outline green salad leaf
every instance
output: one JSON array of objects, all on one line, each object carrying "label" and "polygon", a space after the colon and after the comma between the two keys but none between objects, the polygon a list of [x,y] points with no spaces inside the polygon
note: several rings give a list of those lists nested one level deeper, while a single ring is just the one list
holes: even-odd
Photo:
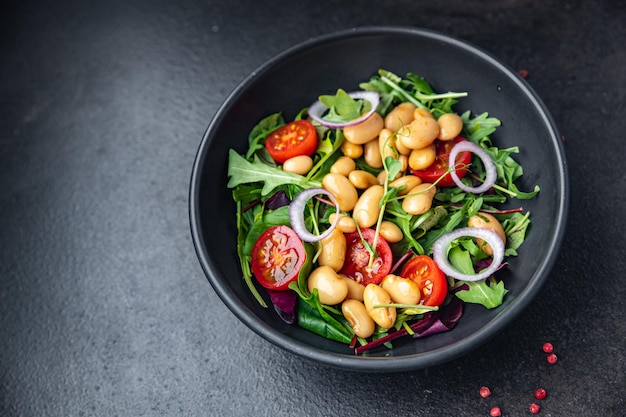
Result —
[{"label": "green salad leaf", "polygon": [[319,99],[329,110],[323,117],[324,120],[337,123],[348,122],[358,118],[363,114],[367,112],[371,109],[371,103],[366,100],[354,100],[347,92],[342,89],[338,89],[336,95],[321,95]]},{"label": "green salad leaf", "polygon": [[505,217],[503,216],[500,220],[503,228],[507,237],[507,243],[505,251],[505,256],[517,256],[517,250],[524,242],[527,229],[530,225],[529,214],[528,212],[524,214],[520,213],[514,213]]},{"label": "green salad leaf", "polygon": [[249,147],[245,158],[250,159],[256,152],[265,150],[264,145],[265,138],[273,131],[286,123],[280,113],[275,113],[266,117],[254,126],[250,133],[248,139]]},{"label": "green salad leaf", "polygon": [[328,312],[326,307],[319,300],[317,293],[317,289],[315,289],[309,298],[298,297],[296,310],[297,316],[297,322],[299,326],[323,337],[343,343],[350,344],[355,333],[339,320],[345,321],[340,314],[332,314]]},{"label": "green salad leaf", "polygon": [[501,305],[505,296],[508,292],[504,285],[504,281],[496,281],[493,276],[484,280],[473,282],[465,282],[464,284],[468,286],[469,290],[461,290],[456,292],[456,296],[464,302],[471,303],[480,304],[489,309],[497,307]]},{"label": "green salad leaf", "polygon": [[[536,184],[532,192],[525,192],[519,189],[515,183],[523,174],[523,169],[521,165],[512,158],[511,154],[519,153],[519,148],[515,147],[500,149],[492,145],[489,135],[495,132],[497,127],[501,125],[500,120],[490,116],[485,112],[472,118],[470,111],[466,111],[461,116],[464,126],[464,132],[467,139],[481,146],[492,159],[496,167],[498,182],[494,187],[494,189],[511,197],[522,200],[534,198],[541,189]],[[481,167],[480,161],[476,165]],[[478,171],[475,176],[480,176]]]},{"label": "green salad leaf", "polygon": [[297,185],[303,188],[318,188],[322,185],[319,181],[308,180],[300,175],[288,172],[282,170],[264,163],[257,157],[251,162],[232,149],[229,151],[228,174],[230,178],[227,187],[232,188],[240,184],[260,182],[264,184],[261,190],[263,196],[269,195],[273,190],[282,185],[287,184]]},{"label": "green salad leaf", "polygon": [[243,248],[243,254],[250,256],[252,252],[252,249],[256,241],[264,231],[274,226],[283,225],[290,226],[289,211],[289,206],[284,206],[277,209],[264,211],[260,218],[252,224],[247,233]]},{"label": "green salad leaf", "polygon": [[[465,302],[479,304],[489,309],[495,308],[502,304],[504,297],[509,291],[505,289],[503,281],[497,282],[493,276],[487,279],[473,282],[462,282],[463,285],[467,285],[468,289],[457,291],[456,296]],[[450,262],[456,269],[465,274],[474,274],[475,272],[471,254],[476,254],[480,250],[471,239],[451,247],[448,254]]]},{"label": "green salad leaf", "polygon": [[[537,185],[530,191],[522,191],[516,183],[524,174],[522,167],[514,158],[520,152],[518,147],[502,148],[493,145],[490,137],[501,124],[500,120],[485,112],[477,115],[467,111],[460,115],[463,122],[462,135],[485,150],[496,166],[497,180],[492,192],[476,195],[454,186],[438,186],[431,207],[426,213],[412,215],[403,210],[402,203],[407,196],[403,187],[390,187],[391,180],[403,175],[400,159],[388,156],[382,160],[382,166],[370,166],[364,157],[355,158],[356,169],[365,171],[379,178],[384,192],[379,204],[379,215],[373,227],[378,237],[383,221],[390,221],[399,227],[403,234],[402,241],[391,244],[394,260],[399,262],[415,254],[432,255],[432,244],[443,235],[467,224],[469,218],[482,212],[493,214],[501,224],[506,234],[505,256],[516,256],[530,226],[530,213],[524,213],[521,207],[498,208],[498,204],[509,204],[511,198],[522,200],[532,198],[540,191]],[[311,156],[314,165],[304,176],[284,171],[280,164],[274,164],[264,145],[269,134],[286,123],[281,113],[274,113],[262,119],[249,134],[247,152],[241,155],[230,149],[228,163],[228,185],[237,204],[238,253],[244,280],[261,305],[267,306],[254,280],[250,265],[252,248],[260,235],[271,226],[290,224],[288,207],[269,204],[278,201],[291,200],[304,189],[321,187],[323,178],[342,154],[341,148],[345,138],[342,130],[314,123],[318,139],[317,148]],[[362,90],[377,92],[381,98],[376,110],[383,118],[398,104],[408,102],[429,111],[436,119],[446,113],[454,113],[453,107],[466,92],[438,93],[423,77],[410,73],[402,77],[381,68],[374,76],[359,85]],[[305,244],[307,255],[305,265],[301,270],[296,281],[290,283],[289,289],[297,293],[296,317],[298,325],[326,338],[344,343],[372,343],[355,336],[353,330],[337,306],[328,306],[321,303],[316,290],[310,291],[307,284],[308,272],[315,266],[322,247],[318,242]],[[475,303],[491,309],[501,305],[508,291],[502,282],[493,276],[477,282],[459,281],[449,277],[450,295],[468,303]],[[322,95],[317,98],[329,109],[322,118],[331,122],[340,123],[352,120],[371,110],[371,102],[354,98],[339,88],[334,95]],[[466,274],[474,274],[489,258],[473,238],[468,237],[455,240],[448,249],[448,258],[455,268]],[[330,213],[325,201],[308,202],[303,227],[313,230],[322,230],[330,225]],[[413,333],[408,323],[424,315],[425,309],[399,306],[395,329]],[[476,156],[462,181],[468,185],[482,181],[485,176],[484,162]],[[378,327],[369,340],[385,337],[389,330]],[[308,109],[303,107],[294,120],[308,118]],[[373,246],[364,241],[364,246],[373,253]]]},{"label": "green salad leaf", "polygon": [[490,117],[488,113],[485,112],[472,118],[469,110],[460,115],[463,121],[466,139],[478,144],[479,141],[495,132],[497,127],[501,126],[501,121],[494,117]]}]

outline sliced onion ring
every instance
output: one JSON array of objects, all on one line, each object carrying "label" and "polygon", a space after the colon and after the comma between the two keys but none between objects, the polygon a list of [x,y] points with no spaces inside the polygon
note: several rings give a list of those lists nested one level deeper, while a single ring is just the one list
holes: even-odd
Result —
[{"label": "sliced onion ring", "polygon": [[[498,234],[491,230],[486,228],[472,228],[468,227],[454,230],[441,236],[433,245],[433,258],[443,273],[458,280],[467,281],[479,281],[487,278],[499,269],[504,257],[505,246]],[[493,259],[491,265],[487,268],[476,274],[470,275],[462,273],[452,266],[448,258],[447,253],[450,244],[456,239],[468,236],[482,239],[490,245],[493,251]]]},{"label": "sliced onion ring", "polygon": [[292,228],[301,239],[306,242],[316,242],[323,239],[329,235],[337,225],[340,216],[336,216],[335,220],[325,232],[319,235],[312,234],[306,229],[304,217],[304,209],[308,201],[315,196],[321,194],[328,196],[331,199],[335,206],[337,214],[340,211],[338,202],[335,196],[324,188],[312,188],[311,189],[307,189],[299,193],[289,206],[289,215]]},{"label": "sliced onion ring", "polygon": [[478,194],[488,191],[495,183],[497,178],[497,174],[495,165],[487,153],[479,146],[467,140],[465,141],[461,141],[454,145],[449,155],[449,166],[455,167],[457,155],[461,152],[468,151],[473,153],[481,159],[485,168],[486,176],[484,183],[477,187],[470,187],[464,184],[458,176],[455,169],[451,170],[450,174],[453,180],[458,187],[467,192]]},{"label": "sliced onion ring", "polygon": [[342,123],[338,122],[330,122],[322,118],[328,107],[318,100],[309,107],[308,114],[311,118],[321,125],[331,128],[336,129],[359,124],[371,116],[375,111],[380,101],[380,97],[378,93],[371,91],[356,91],[348,93],[350,97],[356,100],[365,100],[371,103],[371,109],[357,118],[347,122]]}]

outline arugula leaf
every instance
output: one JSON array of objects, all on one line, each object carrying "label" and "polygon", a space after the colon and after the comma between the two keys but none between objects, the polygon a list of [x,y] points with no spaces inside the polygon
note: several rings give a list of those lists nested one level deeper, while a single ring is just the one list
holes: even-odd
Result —
[{"label": "arugula leaf", "polygon": [[338,89],[336,95],[323,95],[318,98],[329,109],[326,115],[323,116],[323,119],[330,122],[347,122],[355,119],[371,109],[371,103],[366,100],[354,100],[347,92],[342,89]]},{"label": "arugula leaf", "polygon": [[395,99],[397,98],[400,99],[401,97],[397,94],[378,77],[373,77],[367,82],[360,83],[359,86],[362,90],[369,91],[373,91],[378,93],[380,97],[380,101],[377,107],[376,111],[382,115],[386,115],[393,108]]},{"label": "arugula leaf", "polygon": [[467,290],[456,291],[456,296],[463,301],[467,303],[471,303],[480,304],[489,309],[497,307],[501,305],[505,295],[509,292],[504,286],[504,282],[502,281],[497,282],[493,276],[484,280],[473,282],[463,282],[470,288]]},{"label": "arugula leaf", "polygon": [[240,184],[264,182],[261,192],[262,196],[267,196],[276,188],[282,185],[287,184],[297,185],[303,188],[317,188],[321,187],[321,183],[317,181],[308,180],[303,176],[287,172],[272,166],[265,164],[255,157],[253,162],[249,161],[232,149],[229,152],[228,175],[230,178],[227,187],[232,188]]},{"label": "arugula leaf", "polygon": [[[511,157],[511,153],[519,153],[519,147],[513,147],[506,149],[502,149],[492,146],[491,141],[489,137],[501,123],[499,119],[490,116],[486,112],[472,118],[469,110],[460,115],[463,121],[466,138],[476,144],[480,145],[487,153],[493,161],[496,167],[497,177],[504,185],[504,187],[497,184],[493,188],[517,199],[530,199],[536,196],[540,189],[537,184],[531,192],[522,191],[513,183],[523,175],[523,170],[521,165]],[[474,168],[479,167],[483,169],[480,161],[476,161]]]},{"label": "arugula leaf", "polygon": [[420,242],[423,247],[427,249],[425,254],[432,255],[432,247],[435,241],[443,235],[458,227],[466,217],[467,207],[464,206],[463,208],[452,213],[453,214],[443,216],[439,219],[443,226],[439,228],[434,228],[429,231]]},{"label": "arugula leaf", "polygon": [[414,90],[427,95],[435,94],[435,92],[427,81],[422,77],[413,73],[408,73],[406,76],[410,83],[410,85]]},{"label": "arugula leaf", "polygon": [[471,275],[476,273],[474,269],[472,260],[469,252],[465,250],[461,247],[457,245],[455,245],[450,248],[448,255],[448,258],[451,264],[460,272],[466,275]]},{"label": "arugula leaf", "polygon": [[501,124],[500,120],[493,117],[489,117],[489,113],[485,112],[471,119],[471,113],[469,110],[460,115],[463,121],[466,138],[474,143],[479,144],[479,141],[495,132],[496,128],[500,126]]},{"label": "arugula leaf", "polygon": [[527,229],[529,227],[530,223],[529,217],[531,213],[527,213],[523,215],[520,213],[515,213],[506,217],[501,223],[507,237],[507,246],[505,252],[505,256],[517,256],[517,250],[524,242]]},{"label": "arugula leaf", "polygon": [[[461,281],[468,286],[468,290],[462,290],[455,293],[458,298],[465,302],[470,303],[480,304],[489,309],[495,308],[502,304],[504,297],[509,291],[505,289],[503,281],[497,282],[493,276],[488,279],[472,282]],[[450,248],[449,255],[450,262],[456,269],[465,274],[475,274],[473,262],[469,251],[463,249],[462,245],[457,245]]]},{"label": "arugula leaf", "polygon": [[[466,92],[462,92],[434,93],[432,89],[424,79],[413,74],[407,74],[409,80],[405,80],[389,71],[382,69],[378,71],[381,80],[395,91],[402,99],[402,101],[409,101],[418,107],[432,109],[433,107],[443,112],[451,112],[451,107],[456,102],[456,98],[468,96]],[[453,101],[444,102],[449,99]],[[434,106],[435,101],[438,102]]]},{"label": "arugula leaf", "polygon": [[269,116],[268,116],[255,125],[251,131],[248,138],[249,147],[246,156],[247,160],[251,158],[253,154],[260,150],[264,150],[264,144],[265,138],[273,131],[286,123],[280,113],[275,113]]},{"label": "arugula leaf", "polygon": [[323,135],[318,134],[319,139],[318,146],[315,152],[316,162],[315,164],[306,176],[307,180],[314,179],[318,176],[322,177],[330,171],[330,166],[339,156],[334,157],[337,152],[340,148],[345,138],[342,130],[337,130],[325,129]]}]

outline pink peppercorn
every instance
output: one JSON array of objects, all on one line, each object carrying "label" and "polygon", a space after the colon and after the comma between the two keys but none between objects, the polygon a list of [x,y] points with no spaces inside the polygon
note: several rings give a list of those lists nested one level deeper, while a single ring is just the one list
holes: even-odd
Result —
[{"label": "pink peppercorn", "polygon": [[491,394],[491,392],[489,388],[485,386],[484,386],[480,388],[479,393],[482,398],[486,398],[490,396]]},{"label": "pink peppercorn", "polygon": [[493,407],[490,411],[490,416],[493,417],[500,417],[501,415],[501,411],[499,407]]},{"label": "pink peppercorn", "polygon": [[552,353],[553,351],[553,345],[549,342],[547,342],[543,344],[542,348],[545,353]]},{"label": "pink peppercorn", "polygon": [[556,354],[552,353],[548,354],[546,360],[551,364],[555,364],[558,360],[558,358]]},{"label": "pink peppercorn", "polygon": [[534,403],[530,404],[529,409],[532,414],[537,414],[540,412],[540,408],[542,408],[538,405],[539,404]]},{"label": "pink peppercorn", "polygon": [[537,388],[534,393],[535,398],[539,400],[542,400],[546,398],[547,394],[546,390],[543,388]]}]

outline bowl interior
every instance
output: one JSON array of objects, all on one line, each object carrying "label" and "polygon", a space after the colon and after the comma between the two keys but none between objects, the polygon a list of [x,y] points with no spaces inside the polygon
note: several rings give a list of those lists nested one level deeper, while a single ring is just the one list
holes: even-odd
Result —
[{"label": "bowl interior", "polygon": [[[193,170],[190,194],[190,211],[192,234],[200,262],[216,292],[234,314],[253,330],[271,342],[306,358],[341,368],[370,371],[396,371],[430,366],[464,354],[497,333],[526,307],[546,279],[553,264],[563,235],[568,197],[566,167],[559,134],[545,107],[525,81],[513,71],[486,53],[466,43],[431,31],[403,28],[364,28],[329,35],[306,42],[280,54],[254,72],[229,96],[211,122],[200,145]],[[258,305],[243,282],[236,252],[235,208],[227,182],[227,157],[230,147],[241,153],[246,151],[248,133],[261,118],[280,110],[288,121],[322,94],[334,94],[339,87],[349,91],[357,89],[359,83],[368,80],[381,67],[402,76],[409,72],[423,76],[438,91],[466,91],[470,94],[454,107],[458,114],[469,109],[475,114],[486,112],[502,121],[502,125],[491,138],[500,147],[520,146],[520,153],[515,157],[523,166],[526,174],[518,184],[522,190],[531,190],[537,183],[542,190],[536,199],[512,203],[531,212],[532,225],[518,257],[510,259],[510,268],[501,276],[510,292],[503,305],[493,310],[471,305],[466,306],[464,316],[452,331],[417,340],[406,339],[395,342],[393,351],[384,349],[357,358],[347,346],[324,339],[298,327],[283,323],[271,308],[265,309]]]}]

